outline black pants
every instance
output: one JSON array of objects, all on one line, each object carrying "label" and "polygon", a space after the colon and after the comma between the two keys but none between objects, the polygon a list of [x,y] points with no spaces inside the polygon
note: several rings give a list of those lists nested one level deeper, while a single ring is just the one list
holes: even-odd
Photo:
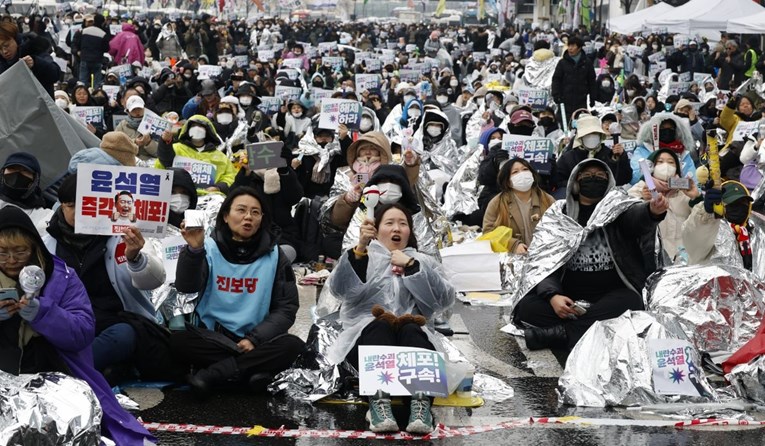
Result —
[{"label": "black pants", "polygon": [[396,331],[387,322],[375,319],[364,328],[358,340],[353,348],[345,358],[359,370],[358,346],[363,345],[384,345],[414,347],[435,350],[433,344],[429,341],[425,332],[419,325],[412,323],[407,324],[401,327]]},{"label": "black pants", "polygon": [[522,322],[539,327],[548,327],[563,324],[567,332],[569,348],[573,348],[579,340],[594,322],[618,317],[627,310],[639,311],[644,309],[642,297],[627,288],[623,288],[608,291],[600,295],[577,298],[573,296],[568,296],[573,300],[585,300],[590,302],[591,306],[584,315],[574,320],[560,318],[554,311],[548,299],[541,298],[534,293],[527,294],[518,304],[515,310],[514,318],[515,322]]},{"label": "black pants", "polygon": [[299,354],[303,352],[305,345],[301,339],[291,334],[285,334],[277,337],[266,343],[256,346],[252,351],[245,353],[237,353],[223,345],[212,341],[204,336],[206,329],[173,332],[171,339],[171,348],[178,359],[200,368],[204,368],[228,358],[235,357],[238,370],[242,378],[246,378],[256,373],[266,372],[276,374],[290,367]]}]

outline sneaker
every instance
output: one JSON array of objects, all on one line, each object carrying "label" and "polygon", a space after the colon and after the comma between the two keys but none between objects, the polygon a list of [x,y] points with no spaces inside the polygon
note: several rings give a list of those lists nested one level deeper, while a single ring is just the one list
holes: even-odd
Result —
[{"label": "sneaker", "polygon": [[373,432],[377,433],[388,432],[399,432],[399,427],[392,413],[390,395],[380,390],[378,390],[375,394],[369,398],[369,409],[366,415],[366,419],[369,423],[369,429]]},{"label": "sneaker", "polygon": [[407,433],[425,435],[434,431],[434,426],[433,417],[431,411],[431,403],[430,398],[421,392],[416,392],[412,397],[410,405],[410,411],[409,422],[406,428]]}]

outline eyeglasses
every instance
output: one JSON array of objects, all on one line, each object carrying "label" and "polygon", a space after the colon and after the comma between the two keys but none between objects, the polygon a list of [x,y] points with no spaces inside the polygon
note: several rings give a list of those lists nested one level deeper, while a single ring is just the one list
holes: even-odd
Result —
[{"label": "eyeglasses", "polygon": [[243,216],[250,215],[255,219],[261,218],[263,214],[261,210],[255,208],[248,210],[244,208],[237,208],[233,210],[237,215]]},{"label": "eyeglasses", "polygon": [[12,258],[16,262],[22,263],[28,261],[31,255],[31,250],[29,251],[25,251],[10,253],[0,253],[0,264],[5,264]]},{"label": "eyeglasses", "polygon": [[9,51],[11,49],[11,45],[15,42],[9,41],[6,42],[1,45],[0,46],[0,51],[3,52]]},{"label": "eyeglasses", "polygon": [[578,178],[579,180],[586,179],[597,178],[606,180],[610,179],[607,173],[602,171],[597,171],[599,172],[586,172],[579,174]]}]

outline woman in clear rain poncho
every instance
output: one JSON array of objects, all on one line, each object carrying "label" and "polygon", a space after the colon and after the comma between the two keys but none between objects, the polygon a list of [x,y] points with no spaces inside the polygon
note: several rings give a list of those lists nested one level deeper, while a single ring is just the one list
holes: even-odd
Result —
[{"label": "woman in clear rain poncho", "polygon": [[[358,368],[358,345],[390,345],[416,347],[435,350],[432,330],[433,316],[453,305],[455,292],[440,265],[434,258],[418,252],[416,239],[412,230],[412,217],[408,210],[400,204],[387,204],[375,210],[375,221],[368,220],[361,226],[358,246],[343,253],[333,273],[331,290],[342,302],[339,319],[344,329],[336,342],[329,350],[329,360],[337,364],[345,359]],[[377,432],[398,431],[398,425],[392,414],[389,395],[379,389],[370,399],[370,408],[367,414],[370,430]],[[430,410],[430,398],[416,391],[411,400],[409,421],[406,430],[411,433],[424,434],[433,431],[433,419]]]}]

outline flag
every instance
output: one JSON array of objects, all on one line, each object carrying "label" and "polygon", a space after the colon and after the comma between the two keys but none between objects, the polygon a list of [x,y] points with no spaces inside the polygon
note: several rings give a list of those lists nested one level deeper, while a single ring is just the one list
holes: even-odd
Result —
[{"label": "flag", "polygon": [[262,0],[252,0],[252,1],[256,6],[259,11],[264,12],[265,12],[265,8],[264,8]]},{"label": "flag", "polygon": [[[440,16],[444,11],[446,7],[446,0],[439,0],[439,3],[436,8],[435,13],[436,16]],[[368,0],[365,0],[365,4],[367,1]]]},{"label": "flag", "polygon": [[585,26],[590,31],[591,24],[592,0],[581,0],[581,9],[580,13],[581,17],[581,24]]},{"label": "flag", "polygon": [[479,20],[483,20],[485,16],[485,0],[479,0],[479,5],[478,18]]}]

